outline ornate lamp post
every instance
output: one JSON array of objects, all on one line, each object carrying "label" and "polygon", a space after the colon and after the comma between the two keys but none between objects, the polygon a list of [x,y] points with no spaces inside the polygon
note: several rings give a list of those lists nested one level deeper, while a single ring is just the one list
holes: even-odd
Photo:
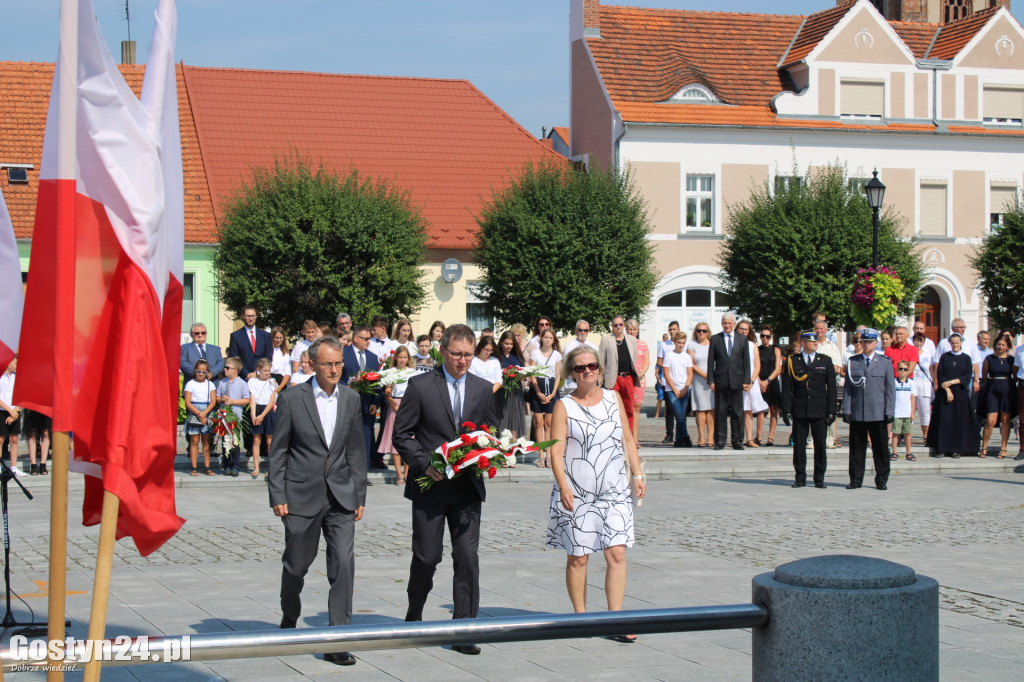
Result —
[{"label": "ornate lamp post", "polygon": [[879,210],[882,204],[886,187],[882,182],[878,180],[878,172],[877,169],[873,171],[873,178],[867,182],[864,188],[868,201],[873,213],[873,240],[872,263],[873,268],[877,270],[879,263],[878,243],[880,222],[879,219]]}]

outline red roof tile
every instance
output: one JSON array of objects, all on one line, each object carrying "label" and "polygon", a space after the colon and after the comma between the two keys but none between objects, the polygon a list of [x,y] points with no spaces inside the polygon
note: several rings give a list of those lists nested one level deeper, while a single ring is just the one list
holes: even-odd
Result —
[{"label": "red roof tile", "polygon": [[528,161],[565,160],[538,141],[468,81],[195,67],[185,66],[184,74],[214,201],[219,213],[233,189],[250,178],[252,167],[273,165],[275,154],[288,155],[294,151],[343,173],[354,167],[362,173],[394,180],[399,187],[406,189],[428,223],[429,245],[436,248],[468,248],[477,229],[476,215],[495,189],[501,186]]},{"label": "red roof tile", "polygon": [[[17,239],[30,239],[32,233],[44,133],[54,65],[46,63],[0,62],[0,163],[27,163],[33,165],[27,185],[9,185],[4,173],[1,186],[10,212]],[[185,196],[185,243],[204,243],[216,241],[216,227],[198,144],[179,67],[178,72],[179,123],[181,134]],[[144,71],[143,66],[120,66],[122,76],[137,95],[141,90]]]},{"label": "red roof tile", "polygon": [[932,59],[953,59],[987,23],[999,8],[995,7],[977,12],[965,18],[945,25],[941,27],[937,38],[926,56]]},{"label": "red roof tile", "polygon": [[552,128],[552,133],[559,136],[561,140],[566,146],[570,146],[570,132],[569,127],[565,126],[556,126]]},{"label": "red roof tile", "polygon": [[784,64],[792,64],[803,60],[838,23],[845,16],[854,0],[850,0],[848,4],[841,5],[810,15],[799,29],[788,54],[784,58]]},{"label": "red roof tile", "polygon": [[923,59],[941,27],[941,24],[893,21],[889,23],[909,50],[913,53],[916,58]]}]

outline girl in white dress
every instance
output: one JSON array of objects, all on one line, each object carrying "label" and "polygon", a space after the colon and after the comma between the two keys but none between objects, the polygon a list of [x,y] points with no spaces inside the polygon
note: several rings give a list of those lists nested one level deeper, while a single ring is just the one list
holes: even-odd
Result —
[{"label": "girl in white dress", "polygon": [[751,323],[747,320],[742,320],[737,325],[736,330],[737,336],[748,338],[748,350],[750,357],[751,376],[750,389],[744,392],[745,431],[746,435],[746,446],[753,448],[760,447],[753,441],[754,427],[753,415],[767,412],[769,407],[762,394],[759,387],[760,363],[760,355],[757,349],[756,337],[753,333]]},{"label": "girl in white dress", "polygon": [[[563,365],[564,376],[573,375],[577,388],[555,404],[551,436],[558,441],[551,448],[552,467],[555,479],[550,506],[547,545],[567,551],[566,586],[575,612],[586,612],[586,574],[589,555],[598,551],[603,552],[607,565],[605,584],[607,602],[609,611],[622,610],[626,581],[625,551],[634,541],[630,478],[638,500],[646,495],[641,463],[632,433],[623,420],[624,408],[618,395],[599,386],[604,368],[595,351],[586,345],[570,351]],[[635,641],[635,635],[621,635],[614,639],[628,642]]]}]

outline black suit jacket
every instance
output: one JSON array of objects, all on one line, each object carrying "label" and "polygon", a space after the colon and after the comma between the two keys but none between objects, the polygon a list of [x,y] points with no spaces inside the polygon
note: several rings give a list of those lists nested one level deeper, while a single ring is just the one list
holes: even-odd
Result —
[{"label": "black suit jacket", "polygon": [[260,358],[265,358],[272,361],[273,357],[273,349],[270,333],[259,328],[255,328],[256,344],[256,352],[253,352],[251,342],[245,327],[243,327],[231,333],[228,351],[228,357],[239,357],[243,365],[243,370],[240,376],[245,380],[250,373],[255,372],[256,361]]},{"label": "black suit jacket", "polygon": [[821,419],[837,412],[837,388],[835,371],[831,358],[817,353],[809,367],[805,362],[802,353],[797,353],[783,361],[781,408],[784,413],[791,413],[795,418],[806,419]]},{"label": "black suit jacket", "polygon": [[711,336],[708,360],[708,369],[709,383],[714,383],[718,387],[729,389],[742,389],[744,384],[750,383],[751,374],[749,340],[733,331],[733,351],[732,356],[728,355],[724,333],[719,333]]},{"label": "black suit jacket", "polygon": [[[340,382],[346,385],[359,374],[357,351],[353,345],[344,347],[343,354],[344,365]],[[383,391],[374,394],[360,393],[364,413],[368,413],[371,406],[378,406],[382,403]],[[365,350],[365,371],[377,371],[380,359],[371,351]]]},{"label": "black suit jacket", "polygon": [[268,473],[270,506],[287,504],[291,515],[314,516],[324,505],[329,492],[342,507],[352,511],[365,504],[367,477],[366,445],[363,437],[359,398],[354,391],[339,384],[334,390],[339,391],[336,423],[331,444],[328,448],[314,397],[312,380],[292,387],[279,395],[275,415],[275,432],[269,455]]},{"label": "black suit jacket", "polygon": [[[461,424],[456,424],[443,368],[439,368],[411,378],[396,416],[393,435],[393,445],[403,460],[411,466],[404,497],[426,507],[443,507],[455,491],[455,482],[447,479],[436,483],[426,492],[421,491],[414,478],[424,475],[430,464],[430,453],[442,444],[455,439],[461,433]],[[497,426],[497,416],[492,383],[467,372],[463,405],[463,420],[478,425]],[[471,474],[463,474],[462,478],[469,478],[483,501],[486,495],[484,481]]]}]

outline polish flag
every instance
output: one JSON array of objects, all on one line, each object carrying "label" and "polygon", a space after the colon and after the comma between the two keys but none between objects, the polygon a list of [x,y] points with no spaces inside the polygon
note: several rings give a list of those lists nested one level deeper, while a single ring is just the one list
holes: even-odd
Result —
[{"label": "polish flag", "polygon": [[[62,27],[61,50],[55,71],[42,158],[23,330],[31,330],[32,345],[22,349],[16,403],[52,415],[55,429],[74,431],[74,459],[70,468],[87,473],[83,518],[85,526],[100,523],[104,489],[120,498],[117,537],[131,536],[143,557],[158,549],[184,522],[175,512],[173,466],[176,451],[177,367],[182,296],[183,242],[183,186],[173,54],[176,26],[174,0],[160,0],[140,102],[125,83],[101,36],[91,0],[80,1],[76,52]],[[72,95],[58,85],[69,74],[77,74]],[[61,111],[73,111],[73,131],[65,132]],[[74,135],[73,152],[65,141]]]},{"label": "polish flag", "polygon": [[17,246],[12,224],[2,192],[0,192],[0,372],[4,371],[17,352],[21,323],[23,303],[23,288],[21,278],[21,270]]}]

